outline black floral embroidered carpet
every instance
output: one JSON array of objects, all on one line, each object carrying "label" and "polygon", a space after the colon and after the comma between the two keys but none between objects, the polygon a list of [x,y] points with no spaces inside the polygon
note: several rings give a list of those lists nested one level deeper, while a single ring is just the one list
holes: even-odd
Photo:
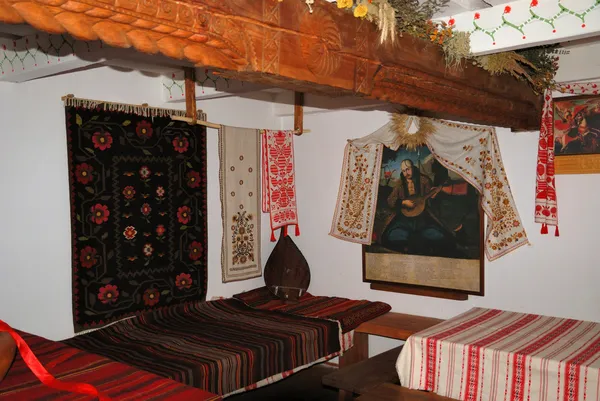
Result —
[{"label": "black floral embroidered carpet", "polygon": [[71,198],[72,244],[73,312],[75,332],[101,326],[144,310],[205,299],[207,275],[206,168],[206,133],[204,128],[172,120],[168,117],[145,117],[129,113],[66,106],[66,114]]}]

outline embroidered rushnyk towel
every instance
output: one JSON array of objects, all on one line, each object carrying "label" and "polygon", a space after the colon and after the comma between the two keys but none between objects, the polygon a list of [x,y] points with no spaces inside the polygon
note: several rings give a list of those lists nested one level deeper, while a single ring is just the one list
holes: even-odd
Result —
[{"label": "embroidered rushnyk towel", "polygon": [[[529,243],[515,203],[505,171],[495,130],[491,127],[462,124],[444,120],[428,119],[436,131],[426,138],[427,147],[440,164],[459,175],[473,186],[482,196],[481,205],[488,218],[485,237],[485,252],[489,260],[492,261],[520,247]],[[370,135],[351,141],[346,147],[337,202],[330,235],[346,241],[367,244],[371,244],[381,172],[383,145],[397,151],[399,143],[393,130],[393,122],[390,122]]]},{"label": "embroidered rushnyk towel", "polygon": [[371,245],[372,239],[373,227],[377,201],[383,150],[383,143],[368,143],[359,147],[351,143],[346,143],[342,172],[335,213],[329,235],[341,239],[367,245]]},{"label": "embroidered rushnyk towel", "polygon": [[600,401],[600,323],[481,308],[474,308],[469,311],[416,334],[410,337],[403,348],[396,365],[401,384],[408,388],[432,391],[440,395],[460,400],[485,401]]},{"label": "embroidered rushnyk towel", "polygon": [[260,197],[259,193],[260,183],[260,148],[259,131],[255,129],[239,128],[223,126],[219,133],[220,184],[223,230],[222,253],[222,281],[227,282],[243,280],[261,276],[260,245],[261,234],[260,211]]},{"label": "embroidered rushnyk towel", "polygon": [[287,225],[296,225],[295,235],[300,236],[298,220],[294,165],[293,131],[271,130],[261,130],[262,168],[262,212],[270,213],[271,235],[271,242],[276,240],[274,233],[278,228],[283,228],[283,235],[287,235]]}]

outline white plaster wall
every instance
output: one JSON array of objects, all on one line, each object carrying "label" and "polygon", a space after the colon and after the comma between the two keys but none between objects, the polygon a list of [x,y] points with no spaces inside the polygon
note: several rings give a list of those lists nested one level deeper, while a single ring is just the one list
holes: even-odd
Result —
[{"label": "white plaster wall", "polygon": [[[295,140],[297,187],[300,224],[302,235],[294,239],[310,264],[312,278],[309,291],[315,294],[384,301],[392,305],[393,311],[442,318],[448,318],[476,306],[589,320],[600,322],[600,270],[597,253],[599,244],[600,218],[597,199],[600,194],[600,175],[557,176],[560,228],[560,237],[539,234],[540,226],[533,221],[537,133],[513,133],[506,129],[498,129],[499,142],[507,173],[518,209],[532,246],[523,247],[494,262],[485,262],[485,297],[470,296],[468,301],[456,301],[370,290],[369,283],[362,283],[361,246],[328,236],[338,191],[344,148],[347,139],[360,137],[373,132],[388,121],[388,114],[380,111],[335,111],[305,116],[304,127],[313,131]],[[372,338],[371,355],[395,346],[396,342]],[[291,126],[293,117],[280,118],[282,128]]]},{"label": "white plaster wall", "polygon": [[[54,339],[63,339],[73,336],[71,301],[70,222],[66,140],[63,105],[60,97],[71,92],[79,97],[137,104],[144,103],[163,108],[160,79],[137,72],[126,72],[103,68],[56,76],[19,84],[0,83],[0,223],[0,318],[16,328]],[[220,256],[222,228],[221,224],[218,175],[217,131],[208,130],[208,154],[209,272],[208,296],[226,296],[264,284],[262,278],[229,284],[221,283]],[[270,102],[236,98],[217,99],[197,106],[206,110],[212,121],[233,125],[271,128],[277,123],[272,115]],[[264,230],[263,253],[269,255],[269,232]]]},{"label": "white plaster wall", "polygon": [[[296,139],[296,167],[301,236],[294,239],[311,265],[312,279],[310,291],[314,293],[385,301],[392,305],[394,311],[445,318],[458,314],[473,306],[480,306],[600,321],[600,269],[595,257],[600,220],[596,207],[600,175],[558,176],[561,237],[540,236],[539,225],[533,223],[533,206],[537,133],[514,133],[499,129],[499,141],[516,202],[533,246],[519,249],[495,262],[486,264],[486,295],[461,302],[369,290],[369,284],[361,282],[361,246],[335,239],[328,235],[338,190],[345,139],[366,135],[387,122],[387,112],[335,111],[305,115],[305,127],[313,131]],[[72,337],[70,266],[70,234],[66,147],[63,107],[59,97],[70,92],[80,97],[162,106],[159,79],[139,73],[100,68],[18,84],[0,83],[0,265],[0,318],[17,328],[55,339]],[[209,296],[226,296],[263,285],[263,278],[227,284],[221,283],[220,259],[221,239],[217,138],[215,130],[208,130]],[[292,117],[275,118],[269,97],[259,100],[236,98],[216,99],[200,103],[211,121],[240,126],[290,128]],[[263,216],[263,266],[271,250],[267,218]],[[392,341],[372,340],[372,352],[379,352],[392,346]]]}]

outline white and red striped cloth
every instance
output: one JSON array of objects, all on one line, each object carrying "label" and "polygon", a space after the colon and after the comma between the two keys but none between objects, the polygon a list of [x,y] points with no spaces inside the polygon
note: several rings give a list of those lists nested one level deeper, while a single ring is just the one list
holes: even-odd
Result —
[{"label": "white and red striped cloth", "polygon": [[396,365],[401,384],[408,388],[432,391],[440,395],[460,400],[479,401],[600,401],[600,323],[590,322],[481,308],[474,308],[469,311],[409,337],[401,352]]}]

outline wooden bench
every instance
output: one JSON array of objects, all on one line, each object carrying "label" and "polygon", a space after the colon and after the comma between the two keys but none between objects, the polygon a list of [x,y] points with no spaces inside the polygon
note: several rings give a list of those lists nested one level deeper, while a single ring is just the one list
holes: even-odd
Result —
[{"label": "wooden bench", "polygon": [[456,401],[449,398],[438,395],[434,393],[408,389],[395,384],[386,383],[372,389],[372,390],[357,398],[356,401]]},{"label": "wooden bench", "polygon": [[366,322],[355,329],[354,340],[354,346],[340,357],[339,367],[342,368],[364,360],[368,358],[368,336],[373,335],[402,340],[406,340],[413,334],[429,328],[444,321],[441,319],[391,312],[388,313]]},{"label": "wooden bench", "polygon": [[339,400],[351,400],[355,394],[365,394],[381,384],[398,382],[395,364],[402,346],[371,358],[368,357],[368,335],[374,335],[401,340],[406,340],[413,334],[431,327],[443,321],[440,319],[390,312],[362,324],[355,330],[353,347],[340,357],[339,367],[337,371],[323,377],[323,384],[337,388],[339,392]]}]

